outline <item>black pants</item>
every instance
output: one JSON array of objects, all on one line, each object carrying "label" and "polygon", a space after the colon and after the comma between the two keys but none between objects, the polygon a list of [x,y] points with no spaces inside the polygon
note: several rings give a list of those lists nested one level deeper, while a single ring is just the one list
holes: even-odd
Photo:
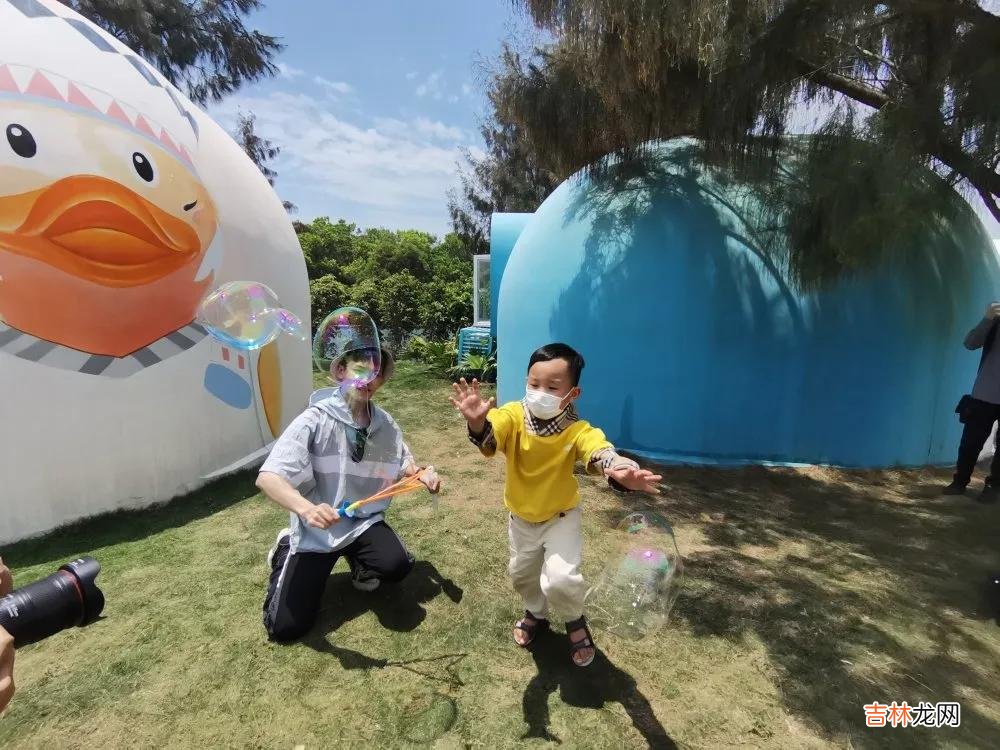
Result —
[{"label": "black pants", "polygon": [[[965,419],[965,424],[959,448],[959,454],[954,479],[955,483],[964,486],[968,484],[982,450],[992,431],[994,423],[1000,418],[1000,406],[973,398],[968,408]],[[1000,450],[994,454],[990,473],[987,483],[992,484],[994,479],[1000,480]]]},{"label": "black pants", "polygon": [[329,576],[338,559],[343,555],[365,571],[366,576],[373,575],[383,581],[396,582],[406,577],[412,569],[414,561],[397,534],[381,520],[369,528],[350,544],[342,549],[328,553],[305,552],[290,554],[289,538],[282,539],[272,559],[272,568],[268,590],[263,606],[265,627],[270,639],[276,641],[289,641],[301,637],[312,627],[318,615],[322,596]]}]

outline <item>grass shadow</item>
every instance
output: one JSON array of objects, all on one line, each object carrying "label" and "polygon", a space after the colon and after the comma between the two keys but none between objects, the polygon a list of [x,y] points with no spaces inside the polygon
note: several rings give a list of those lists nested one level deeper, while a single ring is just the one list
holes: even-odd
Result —
[{"label": "grass shadow", "polygon": [[460,604],[465,592],[452,580],[443,576],[431,562],[417,561],[409,575],[397,584],[384,583],[374,592],[359,592],[352,587],[349,573],[342,573],[331,576],[324,596],[320,615],[314,628],[302,639],[302,643],[319,652],[337,657],[343,669],[367,671],[389,667],[398,667],[433,681],[456,687],[464,685],[456,669],[467,653],[454,653],[403,660],[394,660],[372,657],[330,642],[329,635],[346,623],[369,611],[373,613],[383,627],[396,632],[412,632],[426,619],[426,611],[423,606],[444,593],[453,604]]},{"label": "grass shadow", "polygon": [[[751,639],[762,643],[776,669],[784,705],[826,736],[865,742],[862,706],[872,701],[938,702],[962,699],[961,740],[989,747],[1000,733],[1000,722],[987,708],[1000,702],[1000,659],[994,645],[1000,638],[973,625],[990,617],[984,590],[989,566],[996,558],[994,529],[997,509],[978,505],[967,498],[943,498],[928,491],[933,479],[945,484],[945,472],[865,472],[814,468],[802,471],[756,467],[741,470],[664,468],[670,490],[664,498],[624,497],[621,504],[662,510],[677,526],[697,529],[697,543],[684,550],[685,581],[672,616],[699,638],[722,637],[737,645]],[[881,747],[927,747],[937,743],[930,729],[880,734]],[[621,509],[605,509],[602,520],[610,526],[618,522]]]},{"label": "grass shadow", "polygon": [[137,541],[169,529],[178,528],[213,515],[231,506],[255,496],[259,491],[255,485],[257,469],[243,471],[218,479],[187,495],[142,510],[126,509],[98,515],[59,528],[42,536],[30,538],[4,547],[4,562],[14,570],[59,561],[60,564],[81,554],[91,554],[98,549]]},{"label": "grass shadow", "polygon": [[325,634],[332,633],[348,622],[369,611],[373,613],[383,627],[396,632],[408,632],[417,628],[426,619],[426,611],[423,606],[444,593],[455,605],[461,602],[464,592],[453,580],[444,577],[432,563],[422,560],[416,562],[410,574],[397,584],[383,582],[374,592],[361,592],[353,588],[349,573],[345,572],[332,575],[329,581],[322,601],[320,614],[311,632]]},{"label": "grass shadow", "polygon": [[537,738],[562,745],[562,740],[551,732],[548,703],[549,696],[558,691],[561,700],[567,705],[579,708],[601,710],[606,703],[619,703],[624,708],[636,730],[641,733],[650,748],[666,750],[677,747],[655,714],[649,701],[638,689],[634,678],[613,664],[602,651],[598,651],[593,663],[587,668],[576,667],[570,660],[568,639],[551,631],[540,631],[528,649],[537,667],[537,673],[526,686],[522,701],[523,712],[527,730],[521,739]]}]

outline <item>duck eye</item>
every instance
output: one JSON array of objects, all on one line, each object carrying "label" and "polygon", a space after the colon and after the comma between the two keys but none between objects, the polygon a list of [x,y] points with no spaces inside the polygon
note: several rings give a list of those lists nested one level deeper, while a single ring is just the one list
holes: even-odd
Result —
[{"label": "duck eye", "polygon": [[153,167],[148,158],[143,154],[139,152],[135,152],[132,156],[133,167],[140,178],[147,182],[153,182],[154,178],[154,172]]},{"label": "duck eye", "polygon": [[25,128],[18,124],[9,124],[6,129],[6,138],[12,150],[19,156],[26,158],[32,158],[37,153],[37,145],[31,133]]}]

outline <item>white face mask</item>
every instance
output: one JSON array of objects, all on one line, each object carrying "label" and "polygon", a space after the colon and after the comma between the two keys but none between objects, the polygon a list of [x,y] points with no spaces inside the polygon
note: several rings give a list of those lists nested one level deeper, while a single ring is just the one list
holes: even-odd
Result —
[{"label": "white face mask", "polygon": [[563,411],[562,398],[545,392],[527,388],[525,399],[527,407],[531,414],[537,418],[545,420],[553,418],[557,416]]}]

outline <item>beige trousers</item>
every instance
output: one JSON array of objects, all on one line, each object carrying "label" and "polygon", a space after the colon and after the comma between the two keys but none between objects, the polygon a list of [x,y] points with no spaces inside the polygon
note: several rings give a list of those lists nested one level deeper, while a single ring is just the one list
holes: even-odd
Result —
[{"label": "beige trousers", "polygon": [[579,618],[582,614],[587,586],[579,570],[582,552],[581,512],[579,506],[542,523],[531,523],[510,514],[509,523],[510,559],[508,569],[514,588],[523,598],[526,609],[537,618],[547,618],[550,606],[569,621]]}]

